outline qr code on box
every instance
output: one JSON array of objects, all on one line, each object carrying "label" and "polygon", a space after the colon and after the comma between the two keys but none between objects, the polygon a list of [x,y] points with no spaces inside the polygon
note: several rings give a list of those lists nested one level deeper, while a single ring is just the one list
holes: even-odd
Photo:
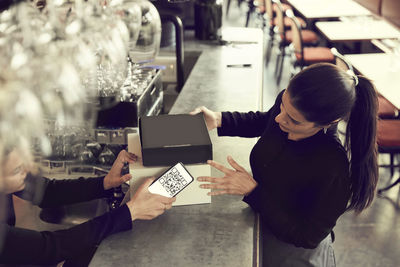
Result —
[{"label": "qr code on box", "polygon": [[176,168],[174,167],[162,176],[159,180],[159,181],[170,195],[173,196],[178,192],[182,190],[187,184],[187,182],[182,176]]}]

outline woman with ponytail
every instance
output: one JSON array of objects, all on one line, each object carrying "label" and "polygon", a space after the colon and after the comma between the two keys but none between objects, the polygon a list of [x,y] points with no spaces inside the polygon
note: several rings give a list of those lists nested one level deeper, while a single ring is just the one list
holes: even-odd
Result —
[{"label": "woman with ponytail", "polygon": [[[324,63],[310,66],[293,77],[287,88],[279,94],[273,107],[267,112],[214,112],[204,107],[197,108],[192,114],[203,111],[209,131],[217,127],[219,136],[260,137],[250,155],[251,174],[239,165],[229,156],[227,160],[232,169],[210,160],[209,164],[226,174],[223,178],[211,177],[199,177],[198,181],[209,182],[201,187],[214,189],[211,195],[233,194],[244,195],[244,201],[260,214],[262,228],[263,250],[263,266],[309,266],[328,267],[335,266],[335,262],[332,244],[334,238],[333,229],[338,218],[346,211],[354,211],[359,213],[368,207],[373,201],[378,178],[377,153],[376,145],[377,97],[373,84],[366,78],[345,72],[334,65]],[[337,123],[342,120],[347,122],[345,143],[341,143],[336,134]]]}]

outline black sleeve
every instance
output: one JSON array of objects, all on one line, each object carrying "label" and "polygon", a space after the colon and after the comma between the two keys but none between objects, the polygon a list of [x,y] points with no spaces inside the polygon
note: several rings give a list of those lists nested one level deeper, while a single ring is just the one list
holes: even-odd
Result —
[{"label": "black sleeve", "polygon": [[274,119],[273,114],[276,114],[277,110],[280,109],[281,98],[284,91],[282,91],[277,97],[274,105],[270,108],[268,112],[249,112],[245,113],[239,112],[222,112],[221,127],[217,128],[219,136],[227,136],[250,137],[258,137],[262,135],[269,122]]},{"label": "black sleeve", "polygon": [[26,181],[26,185],[24,190],[14,194],[24,199],[32,202],[33,204],[38,205],[42,208],[54,207],[62,205],[66,205],[95,199],[112,195],[112,190],[104,190],[104,186],[103,183],[104,177],[91,178],[65,179],[62,180],[50,179],[40,176],[35,176],[28,174]]},{"label": "black sleeve", "polygon": [[3,223],[0,224],[0,232],[4,238],[4,243],[2,247],[0,243],[0,263],[11,264],[55,264],[67,259],[71,259],[80,255],[83,251],[87,251],[92,249],[99,245],[102,240],[111,234],[131,229],[132,225],[130,213],[127,206],[124,205],[119,208],[81,224],[65,230],[61,230],[52,232],[46,231],[41,232],[13,227]]},{"label": "black sleeve", "polygon": [[349,184],[347,179],[348,173],[345,169],[339,168],[342,171],[327,170],[326,172],[331,174],[328,180],[326,177],[320,177],[323,182],[318,187],[316,196],[314,200],[314,207],[310,213],[301,215],[297,214],[291,209],[287,209],[280,204],[281,193],[269,190],[260,182],[256,188],[247,196],[243,200],[251,206],[255,211],[259,212],[263,223],[272,231],[277,238],[284,242],[293,244],[298,247],[311,248],[316,248],[321,241],[329,234],[335,225],[338,218],[345,212],[349,197]]}]

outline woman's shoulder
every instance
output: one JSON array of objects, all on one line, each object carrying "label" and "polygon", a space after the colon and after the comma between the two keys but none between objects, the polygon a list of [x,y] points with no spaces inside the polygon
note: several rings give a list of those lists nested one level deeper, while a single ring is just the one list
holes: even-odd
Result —
[{"label": "woman's shoulder", "polygon": [[325,161],[326,167],[339,168],[337,167],[341,166],[346,169],[348,169],[349,165],[349,159],[346,150],[343,146],[339,139],[334,136],[325,136],[325,146],[320,148],[322,149],[321,153],[325,155]]},{"label": "woman's shoulder", "polygon": [[339,168],[347,170],[349,166],[349,161],[347,153],[340,140],[334,136],[330,135],[322,135],[321,140],[322,144],[318,148],[318,155],[320,155],[319,159],[320,163],[325,167],[330,169],[334,169]]},{"label": "woman's shoulder", "polygon": [[[318,151],[315,154],[313,165],[315,169],[315,177],[318,179],[314,180],[322,187],[326,188],[328,187],[332,189],[335,188],[340,191],[347,192],[350,188],[350,166],[347,154],[345,149],[339,141],[332,137],[323,137],[323,143],[318,147]],[[323,179],[320,179],[322,174]]]}]

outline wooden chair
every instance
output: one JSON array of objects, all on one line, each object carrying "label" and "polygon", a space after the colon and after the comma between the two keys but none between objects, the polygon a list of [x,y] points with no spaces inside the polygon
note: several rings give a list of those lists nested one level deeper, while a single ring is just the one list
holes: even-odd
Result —
[{"label": "wooden chair", "polygon": [[332,54],[334,55],[335,59],[335,64],[340,68],[345,71],[350,71],[354,73],[354,70],[352,65],[338,50],[334,47],[330,49]]},{"label": "wooden chair", "polygon": [[383,96],[379,94],[378,97],[378,114],[379,118],[384,119],[399,119],[399,110],[390,102],[384,97]]},{"label": "wooden chair", "polygon": [[378,153],[385,153],[390,155],[390,165],[380,165],[380,167],[390,167],[390,178],[387,186],[382,188],[378,189],[378,193],[381,194],[385,191],[389,190],[395,186],[400,183],[400,177],[391,183],[394,173],[394,169],[400,166],[399,164],[395,164],[394,160],[395,156],[400,154],[400,120],[389,120],[379,119],[378,122],[377,133]]},{"label": "wooden chair", "polygon": [[[286,16],[291,20],[291,30],[285,34],[286,40],[290,40],[290,45],[292,58],[292,66],[291,75],[293,76],[297,67],[301,69],[306,66],[316,63],[323,62],[334,63],[335,59],[329,48],[323,47],[319,47],[315,46],[318,41],[318,36],[312,31],[306,30],[302,30],[300,23],[294,15],[292,10],[286,10]],[[277,79],[278,85],[280,80],[282,72],[283,64],[284,59],[279,57],[280,63],[277,62],[277,67],[276,71],[278,74]],[[310,44],[315,45],[310,47]],[[284,51],[282,54],[284,55]]]},{"label": "wooden chair", "polygon": [[[280,9],[278,9],[278,5],[271,0],[264,0],[265,4],[265,12],[264,17],[267,22],[266,25],[268,25],[269,38],[267,46],[266,55],[266,65],[269,61],[272,49],[276,40],[275,35],[279,34],[279,31],[277,27],[278,21],[278,19],[276,15],[277,11],[280,12]],[[283,16],[283,26],[286,30],[290,29],[291,25],[291,23],[289,19],[285,16]],[[289,9],[291,9],[291,6],[287,4],[281,3],[283,12],[284,12]],[[299,18],[298,18],[302,27],[302,28],[306,28],[307,24],[306,23],[303,19]]]},{"label": "wooden chair", "polygon": [[[265,8],[263,4],[264,3],[257,0],[244,0],[242,1],[246,1],[248,6],[248,10],[246,14],[246,15],[245,27],[248,27],[251,15],[251,14],[256,13],[263,21],[263,15],[265,12]],[[263,23],[264,24],[264,20]],[[262,26],[264,27],[264,25]]]},{"label": "wooden chair", "polygon": [[[285,12],[280,0],[273,0],[273,3],[275,3],[277,8],[276,11],[276,15],[277,21],[276,28],[281,40],[279,44],[279,50],[280,52],[277,57],[275,70],[275,74],[277,77],[277,84],[279,85],[282,73],[282,70],[285,56],[291,53],[286,53],[286,49],[294,42],[296,37],[297,37],[297,33],[293,31],[292,19],[295,19],[297,24],[298,28],[296,28],[300,33],[302,45],[312,46],[316,46],[319,40],[318,35],[314,32],[310,30],[303,30],[299,21],[297,17],[294,16],[292,9],[288,9],[285,14]],[[292,14],[292,18],[290,18],[291,28],[290,30],[287,30],[284,25],[284,19],[286,13]]]},{"label": "wooden chair", "polygon": [[330,49],[326,47],[304,47],[304,41],[305,37],[301,29],[300,24],[297,19],[289,9],[286,13],[287,17],[291,20],[292,24],[291,31],[293,35],[293,39],[292,44],[294,50],[295,60],[295,64],[301,68],[301,69],[306,66],[316,63],[325,62],[334,63],[335,58]]}]

